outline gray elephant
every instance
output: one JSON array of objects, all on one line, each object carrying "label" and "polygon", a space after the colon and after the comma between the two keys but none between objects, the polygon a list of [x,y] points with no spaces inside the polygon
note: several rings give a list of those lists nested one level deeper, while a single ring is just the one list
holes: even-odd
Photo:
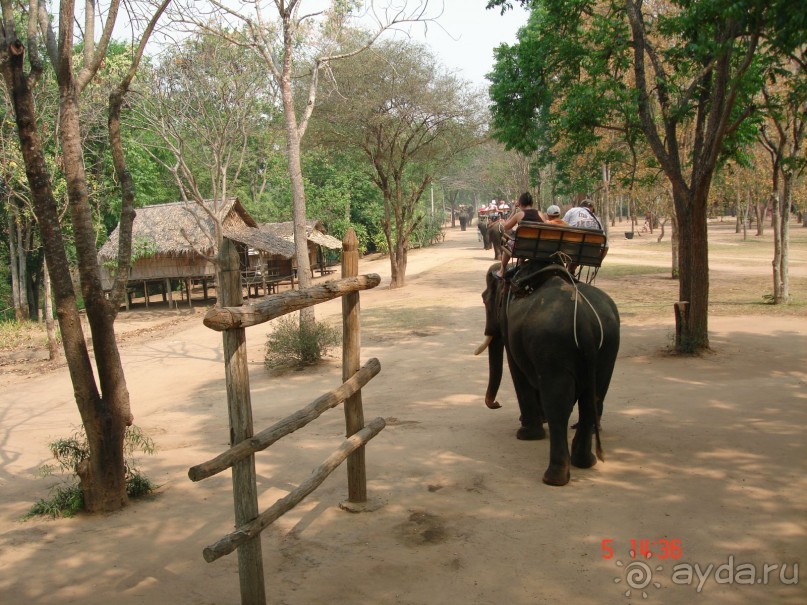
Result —
[{"label": "gray elephant", "polygon": [[460,224],[461,231],[466,231],[467,226],[469,221],[469,216],[468,212],[464,209],[459,212],[458,216]]},{"label": "gray elephant", "polygon": [[[477,349],[476,355],[488,348],[489,362],[489,380],[484,403],[492,409],[501,407],[496,399],[503,372],[503,350],[507,350],[507,359],[521,414],[521,427],[515,436],[525,440],[543,439],[546,435],[542,422],[548,421],[550,441],[549,465],[543,477],[544,482],[551,485],[564,485],[570,480],[570,463],[583,469],[593,466],[598,458],[603,459],[599,430],[599,421],[619,348],[620,326],[618,310],[609,296],[595,287],[572,280],[563,266],[530,261],[521,265],[514,276],[506,280],[496,276],[500,263],[493,264],[487,275],[487,287],[482,296],[486,309],[485,342]],[[579,417],[570,455],[567,436],[569,418],[577,401]],[[596,438],[596,458],[591,452],[592,432]]]},{"label": "gray elephant", "polygon": [[487,218],[480,215],[477,222],[477,228],[479,232],[482,243],[485,250],[489,250],[491,247],[488,230],[488,222]]},{"label": "gray elephant", "polygon": [[505,222],[502,220],[497,220],[497,221],[490,223],[488,227],[488,237],[490,244],[494,251],[494,259],[499,261],[502,257],[502,247],[504,244],[503,226]]},{"label": "gray elephant", "polygon": [[477,226],[480,233],[485,250],[494,249],[494,259],[497,260],[501,259],[502,245],[503,245],[502,230],[503,222],[498,217],[493,219],[480,217]]}]

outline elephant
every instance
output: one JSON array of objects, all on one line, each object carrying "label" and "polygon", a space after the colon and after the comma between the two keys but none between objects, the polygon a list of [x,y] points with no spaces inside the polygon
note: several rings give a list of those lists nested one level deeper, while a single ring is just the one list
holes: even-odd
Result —
[{"label": "elephant", "polygon": [[488,223],[487,219],[480,216],[477,222],[477,227],[485,250],[489,250],[491,247],[488,230]]},{"label": "elephant", "polygon": [[[613,299],[594,286],[577,282],[562,265],[527,261],[503,278],[497,275],[501,263],[493,264],[487,274],[486,289],[482,295],[486,310],[485,341],[476,351],[477,355],[488,349],[489,377],[485,400],[486,405],[493,409],[501,407],[496,398],[503,372],[503,350],[505,350],[521,414],[517,438],[524,440],[544,439],[546,435],[543,422],[548,422],[550,445],[549,465],[543,477],[545,483],[558,486],[567,484],[570,479],[570,463],[579,468],[594,467],[598,458],[604,461],[599,427],[604,401],[611,379],[619,347],[620,329],[619,313]],[[568,423],[576,401],[579,417],[570,455],[567,437]],[[592,432],[596,439],[596,458],[592,453]]]},{"label": "elephant", "polygon": [[498,220],[488,225],[488,236],[491,246],[494,251],[494,259],[499,261],[502,257],[503,235],[503,229],[504,221]]},{"label": "elephant", "polygon": [[482,237],[483,244],[485,250],[490,250],[492,247],[494,251],[494,259],[497,260],[501,259],[502,245],[502,233],[500,229],[503,222],[498,219],[484,219],[480,218],[477,225]]},{"label": "elephant", "polygon": [[466,230],[468,223],[468,214],[463,210],[458,215],[461,231],[466,231]]}]

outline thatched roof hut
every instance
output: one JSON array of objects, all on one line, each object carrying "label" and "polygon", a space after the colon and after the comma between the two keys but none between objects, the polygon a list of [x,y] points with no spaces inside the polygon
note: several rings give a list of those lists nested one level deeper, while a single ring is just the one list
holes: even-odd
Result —
[{"label": "thatched roof hut", "polygon": [[[149,206],[138,209],[133,225],[133,258],[129,282],[155,281],[167,279],[197,279],[214,277],[215,267],[211,259],[217,254],[214,216],[220,221],[223,235],[244,245],[244,258],[248,259],[248,248],[264,252],[271,257],[288,260],[292,258],[295,252],[293,244],[272,234],[258,229],[257,224],[236,198],[224,201],[205,201],[203,207],[193,202],[178,202]],[[118,227],[98,253],[102,271],[102,280],[104,289],[112,289],[112,274],[104,265],[116,260],[118,244]]]},{"label": "thatched roof hut", "polygon": [[[331,236],[326,233],[321,221],[313,219],[306,221],[306,232],[308,241],[316,245],[322,246],[331,249],[342,249],[342,242],[336,238]],[[286,222],[260,224],[259,228],[261,231],[293,242],[294,235],[293,230],[294,224],[290,221]]]},{"label": "thatched roof hut", "polygon": [[[312,219],[306,221],[306,230],[309,254],[309,261],[313,275],[314,268],[318,267],[321,273],[325,273],[327,264],[325,252],[321,249],[342,250],[342,242],[336,238],[325,233],[324,227],[320,221]],[[294,242],[294,225],[292,221],[286,222],[260,224],[259,229],[263,232],[281,238],[292,243]]]}]

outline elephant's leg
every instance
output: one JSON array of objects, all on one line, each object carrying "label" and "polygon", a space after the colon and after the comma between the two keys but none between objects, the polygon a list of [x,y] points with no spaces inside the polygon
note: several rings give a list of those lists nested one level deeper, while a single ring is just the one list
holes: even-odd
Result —
[{"label": "elephant's leg", "polygon": [[554,388],[541,388],[541,398],[545,403],[544,407],[546,414],[549,428],[550,446],[549,465],[543,476],[543,482],[550,485],[561,486],[567,484],[570,479],[570,455],[567,434],[568,423],[574,403],[574,385],[553,385]]},{"label": "elephant's leg", "polygon": [[572,444],[571,462],[575,467],[582,468],[588,468],[592,467],[596,464],[597,460],[596,456],[591,452],[593,430],[591,426],[585,427],[583,423],[579,423]]},{"label": "elephant's leg", "polygon": [[588,371],[581,372],[583,382],[579,391],[578,405],[579,415],[579,420],[576,427],[576,431],[572,444],[572,456],[571,460],[573,465],[580,468],[590,468],[596,464],[596,457],[591,450],[593,429],[598,422],[601,409],[597,407],[598,399],[596,394],[597,384],[596,370],[592,368]]},{"label": "elephant's leg", "polygon": [[543,426],[543,415],[537,390],[531,385],[523,372],[512,361],[508,354],[508,361],[520,410],[520,418],[521,426],[516,433],[516,437],[521,440],[541,440],[547,436]]}]

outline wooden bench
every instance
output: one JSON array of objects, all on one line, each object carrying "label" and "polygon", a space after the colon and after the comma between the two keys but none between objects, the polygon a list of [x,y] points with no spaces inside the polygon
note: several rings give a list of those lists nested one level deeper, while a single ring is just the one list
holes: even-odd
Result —
[{"label": "wooden bench", "polygon": [[511,256],[516,258],[563,263],[578,266],[600,267],[608,249],[606,236],[603,231],[543,223],[522,221],[518,226]]}]

